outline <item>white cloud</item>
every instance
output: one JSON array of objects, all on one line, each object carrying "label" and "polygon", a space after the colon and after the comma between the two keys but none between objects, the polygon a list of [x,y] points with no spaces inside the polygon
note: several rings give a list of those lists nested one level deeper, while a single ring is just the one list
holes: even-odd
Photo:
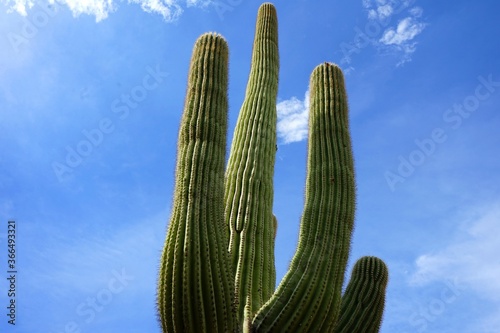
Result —
[{"label": "white cloud", "polygon": [[[375,43],[375,45],[387,52],[401,54],[402,57],[398,64],[399,65],[411,60],[411,55],[415,52],[417,44],[414,39],[425,29],[426,24],[420,21],[424,10],[420,7],[410,7],[415,0],[362,0],[363,7],[367,10],[368,18],[372,23],[377,25],[382,28],[382,36]],[[399,17],[398,25],[391,24],[395,17]]]},{"label": "white cloud", "polygon": [[165,20],[170,21],[174,20],[179,17],[182,12],[182,8],[177,2],[176,0],[165,0],[167,1],[159,0],[129,0],[129,3],[132,2],[140,4],[142,9],[150,13],[158,13],[162,15]]},{"label": "white cloud", "polygon": [[417,21],[411,17],[407,17],[399,22],[396,28],[391,28],[387,29],[380,40],[383,44],[388,45],[406,45],[418,35],[422,32],[425,27],[425,24]]},{"label": "white cloud", "polygon": [[[79,0],[81,1],[73,0],[63,0],[65,1],[58,0],[57,2],[60,4],[66,4],[75,16],[83,14],[95,15],[97,21],[107,18],[108,14],[112,12],[115,8],[112,0]],[[56,2],[53,0],[49,1],[53,4]]]},{"label": "white cloud", "polygon": [[420,7],[414,7],[409,10],[409,11],[412,16],[417,18],[422,16],[423,12],[423,9]]},{"label": "white cloud", "polygon": [[453,277],[457,278],[460,282],[490,301],[500,302],[500,262],[497,257],[500,252],[500,243],[497,238],[500,233],[500,200],[488,206],[471,211],[461,224],[457,222],[461,227],[453,242],[434,253],[421,255],[416,261],[417,271],[412,277],[411,282],[420,285],[435,281],[448,279]]},{"label": "white cloud", "polygon": [[393,13],[393,9],[391,5],[385,4],[387,5],[380,6],[377,8],[377,12],[380,18],[384,19],[392,15]]},{"label": "white cloud", "polygon": [[382,21],[388,18],[393,15],[394,11],[393,7],[389,4],[385,4],[374,8],[372,8],[368,10],[368,15],[369,19]]},{"label": "white cloud", "polygon": [[4,1],[9,7],[9,12],[15,11],[22,15],[22,16],[26,16],[27,14],[27,9],[28,9],[34,6],[34,1],[30,0],[6,0],[8,1]]},{"label": "white cloud", "polygon": [[[107,18],[110,14],[118,8],[118,1],[114,0],[47,0],[51,5],[63,5],[68,7],[75,17],[82,14],[92,15],[95,16],[97,22]],[[179,0],[128,0],[128,3],[134,3],[140,5],[143,10],[150,13],[160,14],[166,21],[172,21],[178,18],[182,13],[182,7]],[[8,8],[9,13],[13,11],[25,16],[29,15],[29,9],[34,6],[34,0],[4,0],[3,2]],[[203,7],[209,4],[212,0],[186,0],[186,6],[198,6]]]},{"label": "white cloud", "polygon": [[282,101],[277,104],[277,110],[278,120],[277,127],[278,137],[282,139],[285,144],[294,142],[298,142],[306,139],[308,131],[308,120],[309,98],[309,91],[307,91],[304,96],[304,100],[300,100],[295,97]]}]

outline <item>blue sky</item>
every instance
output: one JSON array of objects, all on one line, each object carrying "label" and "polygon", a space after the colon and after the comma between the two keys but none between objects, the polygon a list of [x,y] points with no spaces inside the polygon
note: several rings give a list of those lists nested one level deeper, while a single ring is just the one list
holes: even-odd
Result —
[{"label": "blue sky", "polygon": [[[251,1],[65,0],[43,2],[12,0],[0,2],[0,218],[1,274],[7,276],[6,237],[8,219],[17,221],[17,319],[15,328],[8,326],[5,313],[0,315],[0,331],[29,333],[94,332],[159,332],[155,310],[155,288],[158,265],[171,205],[177,132],[183,105],[189,61],[194,40],[205,31],[216,31],[226,36],[230,49],[230,139],[248,78],[256,12],[260,3]],[[496,1],[363,0],[307,1],[275,1],[279,16],[280,76],[278,112],[279,146],[275,170],[275,211],[279,224],[276,246],[278,280],[283,276],[296,247],[305,180],[308,90],[309,75],[317,63],[333,61],[345,70],[358,191],[356,223],[347,278],[355,259],[363,255],[377,255],[386,261],[391,271],[382,333],[443,332],[500,332],[500,240],[500,129],[500,58],[498,13],[500,6]],[[1,278],[1,309],[7,307],[7,280]]]}]

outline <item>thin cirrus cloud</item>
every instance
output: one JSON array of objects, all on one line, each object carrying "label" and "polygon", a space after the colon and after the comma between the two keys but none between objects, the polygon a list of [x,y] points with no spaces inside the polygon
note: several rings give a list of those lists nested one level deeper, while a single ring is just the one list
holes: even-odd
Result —
[{"label": "thin cirrus cloud", "polygon": [[488,205],[470,210],[463,219],[460,230],[449,244],[433,253],[423,254],[416,259],[416,271],[409,282],[416,285],[424,285],[432,282],[451,278],[455,278],[463,285],[476,292],[484,298],[494,301],[500,301],[500,283],[497,278],[500,274],[500,265],[498,265],[498,253],[500,253],[500,244],[497,237],[500,232],[500,225],[498,221],[500,217],[500,200]]},{"label": "thin cirrus cloud", "polygon": [[448,244],[432,253],[427,253],[419,256],[416,261],[416,270],[409,279],[410,285],[425,286],[431,283],[441,281],[452,281],[465,294],[477,296],[484,301],[485,309],[481,318],[477,321],[472,323],[471,332],[497,332],[500,324],[500,308],[498,304],[500,297],[500,283],[498,279],[500,275],[500,266],[498,262],[498,253],[500,253],[500,244],[497,237],[500,232],[500,200],[478,208],[470,209],[462,219],[461,226]]},{"label": "thin cirrus cloud", "polygon": [[[75,17],[84,14],[95,16],[97,22],[106,19],[110,14],[119,8],[117,1],[111,0],[48,0],[48,4],[56,6],[64,6],[68,7]],[[179,17],[183,11],[182,7],[179,1],[175,0],[128,0],[128,3],[132,3],[140,5],[143,10],[149,13],[159,14],[168,22],[173,21]],[[9,12],[17,12],[24,16],[29,15],[29,10],[34,7],[36,1],[30,0],[3,0],[2,3],[7,6]],[[209,4],[210,0],[186,0],[187,7],[194,6],[205,6]]]}]

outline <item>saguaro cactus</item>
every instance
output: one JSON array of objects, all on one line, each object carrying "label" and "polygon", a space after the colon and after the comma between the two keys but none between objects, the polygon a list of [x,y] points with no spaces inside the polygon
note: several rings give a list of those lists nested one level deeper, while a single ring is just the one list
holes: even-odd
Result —
[{"label": "saguaro cactus", "polygon": [[228,46],[221,36],[211,33],[202,35],[196,42],[191,62],[186,100],[179,134],[174,203],[160,266],[157,305],[163,332],[358,332],[378,332],[382,318],[386,285],[388,277],[387,268],[381,260],[373,257],[362,257],[356,264],[345,294],[341,295],[353,226],[355,206],[355,180],[348,120],[348,108],[343,75],[339,67],[325,62],[314,69],[310,81],[309,139],[305,206],[301,224],[298,248],[287,273],[275,292],[274,241],[277,223],[272,211],[276,132],[276,101],[279,68],[277,15],[273,4],[265,3],[259,9],[253,50],[252,63],[245,99],[237,123],[228,164],[224,171],[227,124],[227,76]]},{"label": "saguaro cactus", "polygon": [[162,256],[158,289],[158,308],[164,332],[231,332],[237,329],[234,310],[234,291],[227,251],[227,229],[224,223],[224,171],[227,122],[227,72],[228,50],[225,40],[221,37],[214,34],[206,34],[199,38],[195,46],[192,58],[186,100],[178,140],[178,150],[174,202],[166,241]]},{"label": "saguaro cactus", "polygon": [[347,114],[347,103],[342,74],[339,68],[329,63],[324,63],[315,68],[311,76],[310,91],[309,139],[305,205],[302,217],[298,248],[289,270],[273,296],[259,312],[254,324],[261,331],[276,331],[280,326],[283,331],[294,331],[297,327],[304,331],[325,332],[330,330],[330,318],[337,318],[340,305],[340,296],[349,250],[351,233],[354,219],[355,191],[354,174]]},{"label": "saguaro cactus", "polygon": [[229,251],[231,256],[235,281],[235,290],[238,303],[238,317],[242,319],[247,299],[252,313],[256,312],[273,293],[275,286],[274,246],[273,195],[273,179],[276,148],[276,99],[278,87],[279,64],[277,18],[274,6],[266,4],[260,8],[256,26],[251,68],[244,102],[241,108],[235,131],[226,173],[225,196],[226,221],[230,231]]}]

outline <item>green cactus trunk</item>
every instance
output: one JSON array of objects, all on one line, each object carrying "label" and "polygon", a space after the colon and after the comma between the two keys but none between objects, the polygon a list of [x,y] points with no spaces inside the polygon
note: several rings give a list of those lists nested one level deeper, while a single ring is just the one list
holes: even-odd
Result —
[{"label": "green cactus trunk", "polygon": [[276,292],[260,311],[254,321],[255,329],[260,332],[296,331],[309,332],[326,332],[331,330],[340,309],[340,299],[344,273],[349,251],[351,234],[353,226],[355,202],[355,189],[353,163],[348,124],[347,102],[342,72],[337,66],[327,63],[317,67],[312,73],[310,85],[309,153],[307,170],[305,208],[302,217],[298,248],[288,272],[280,284]]},{"label": "green cactus trunk", "polygon": [[373,257],[363,257],[355,266],[345,296],[341,295],[353,227],[355,206],[355,185],[347,100],[342,71],[334,64],[324,63],[314,69],[310,83],[309,136],[305,205],[301,223],[298,248],[287,273],[275,292],[274,242],[278,223],[273,213],[273,180],[276,146],[276,101],[279,66],[277,16],[273,4],[265,3],[259,9],[253,49],[252,62],[245,100],[240,111],[226,172],[224,171],[227,124],[227,73],[228,49],[224,38],[214,34],[203,34],[195,44],[190,69],[187,93],[178,141],[176,179],[173,208],[160,266],[157,305],[163,332],[193,333],[208,332],[317,332],[352,333],[377,332],[381,323],[388,275],[387,268],[381,260]]},{"label": "green cactus trunk", "polygon": [[[274,237],[275,223],[273,219],[273,181],[276,147],[276,102],[279,66],[277,18],[274,6],[265,3],[259,10],[253,49],[252,64],[244,102],[241,108],[235,131],[226,173],[225,202],[226,219],[230,232],[229,248],[235,280],[235,291],[238,302],[238,318],[243,319],[245,306],[249,306],[251,313],[255,313],[272,294],[275,288]],[[248,299],[251,303],[246,305]]]},{"label": "green cactus trunk", "polygon": [[224,169],[226,150],[227,112],[227,77],[228,47],[223,37],[212,34],[205,34],[199,38],[195,45],[191,62],[187,93],[178,141],[178,151],[174,200],[167,238],[161,260],[158,294],[158,308],[164,332],[231,332],[237,329],[233,308],[234,296],[234,287],[227,252],[227,234],[224,219]]}]

